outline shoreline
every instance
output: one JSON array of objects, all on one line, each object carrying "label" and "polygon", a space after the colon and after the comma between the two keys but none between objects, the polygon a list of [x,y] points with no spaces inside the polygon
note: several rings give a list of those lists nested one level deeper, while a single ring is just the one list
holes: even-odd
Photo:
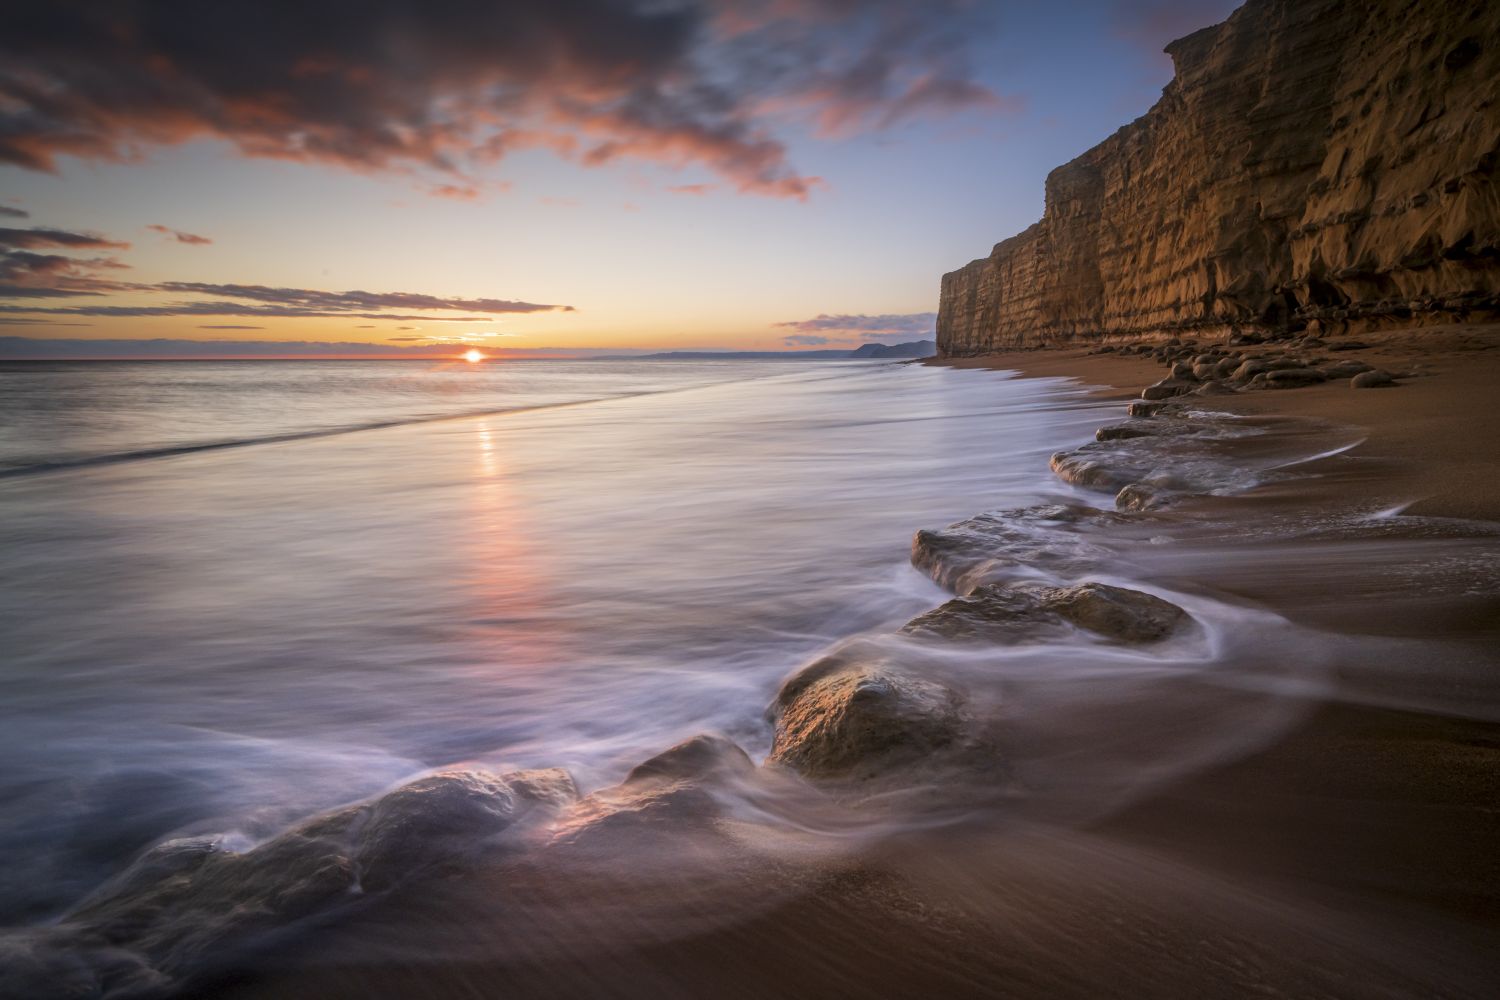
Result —
[{"label": "shoreline", "polygon": [[[1383,474],[1389,477],[1379,488],[1390,494],[1409,494],[1404,513],[1500,522],[1500,408],[1492,404],[1500,390],[1500,325],[1449,325],[1361,333],[1358,337],[1335,338],[1369,345],[1368,349],[1338,352],[1337,359],[1358,359],[1393,372],[1418,372],[1389,388],[1351,391],[1347,379],[1293,389],[1242,392],[1234,396],[1191,397],[1194,408],[1246,415],[1281,415],[1313,418],[1361,428],[1367,437],[1350,455],[1396,463]],[[1018,371],[1020,377],[1068,377],[1099,386],[1100,399],[1129,399],[1166,374],[1161,365],[1146,357],[1096,353],[1096,348],[1059,347],[967,357],[929,359],[923,363],[952,367]]]},{"label": "shoreline", "polygon": [[[1475,996],[1496,967],[1484,957],[1500,908],[1493,823],[1500,726],[1481,715],[1500,705],[1500,687],[1466,708],[1459,691],[1422,703],[1426,672],[1454,683],[1445,656],[1463,648],[1467,666],[1493,677],[1494,594],[1480,594],[1467,621],[1454,628],[1451,600],[1412,601],[1390,566],[1445,554],[1471,536],[1371,529],[1366,512],[1386,495],[1395,457],[1346,449],[1349,433],[1277,415],[1338,392],[1383,403],[1411,386],[1359,393],[1340,385],[1272,392],[1240,418],[1237,397],[1192,398],[1194,411],[1227,411],[1239,419],[1165,416],[1136,424],[1186,424],[1191,434],[1146,440],[1152,462],[1200,461],[1192,474],[1224,490],[1178,494],[1179,504],[1115,514],[1102,491],[1014,511],[981,511],[949,528],[925,525],[917,540],[989,518],[988,550],[942,550],[920,570],[935,578],[977,556],[1001,603],[945,578],[953,598],[893,632],[852,637],[790,672],[774,702],[777,743],[764,765],[718,735],[697,736],[637,765],[620,784],[583,793],[565,771],[441,772],[306,822],[240,855],[201,845],[156,852],[82,912],[91,929],[161,919],[223,920],[226,941],[248,933],[236,913],[305,896],[307,909],[276,914],[285,929],[339,917],[311,965],[283,952],[273,969],[232,967],[225,981],[185,965],[185,983],[235,996],[618,995],[611,982],[639,983],[665,995],[911,994],[1096,996],[1103,983],[1168,984],[1181,995],[1236,996],[1260,986],[1297,995]],[[957,365],[1090,380],[1101,398],[1123,400],[1161,373],[1154,361],[1072,350],[969,359]],[[1125,627],[1060,612],[1094,579],[1134,595]],[[1401,984],[1392,990],[1337,990],[1359,975]],[[1119,459],[1141,438],[1075,450]],[[370,906],[351,904],[344,865]],[[369,941],[400,942],[393,952],[367,951]],[[1215,475],[1252,471],[1255,485]],[[1406,468],[1399,491],[1422,479]],[[1409,947],[1386,954],[1395,934]]]}]

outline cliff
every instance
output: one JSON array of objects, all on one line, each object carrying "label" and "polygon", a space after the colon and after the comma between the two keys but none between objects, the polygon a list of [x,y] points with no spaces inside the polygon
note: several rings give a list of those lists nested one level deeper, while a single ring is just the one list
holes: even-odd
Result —
[{"label": "cliff", "polygon": [[951,356],[1070,341],[1181,333],[1289,332],[1315,321],[1328,332],[1412,323],[1495,318],[1500,305],[1500,197],[1493,182],[1500,144],[1500,3],[1457,0],[1346,2],[1339,0],[1250,0],[1224,22],[1171,43],[1175,76],[1150,112],[1048,176],[1043,220],[943,279],[937,333],[939,353]]}]

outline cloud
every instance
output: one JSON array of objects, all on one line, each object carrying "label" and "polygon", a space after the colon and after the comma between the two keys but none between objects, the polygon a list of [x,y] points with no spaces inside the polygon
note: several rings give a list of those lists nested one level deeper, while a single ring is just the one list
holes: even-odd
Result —
[{"label": "cloud", "polygon": [[235,324],[206,324],[197,326],[198,329],[215,330],[255,330],[266,329],[262,326]]},{"label": "cloud", "polygon": [[[60,339],[13,336],[0,336],[0,358],[14,359],[37,358],[228,357],[315,357],[338,356],[363,357],[454,357],[456,353],[452,346],[426,344],[403,346],[362,342],[180,339],[165,338],[143,339]],[[588,357],[634,355],[648,352],[635,348],[557,348],[486,348],[490,355],[500,357]],[[0,317],[0,325],[10,322]]]},{"label": "cloud", "polygon": [[793,334],[782,338],[785,344],[791,346],[817,346],[824,345],[834,342],[832,339],[824,336],[808,334]]},{"label": "cloud", "polygon": [[312,5],[292,0],[220,0],[214,3],[18,4],[0,6],[0,163],[53,172],[62,156],[117,162],[138,159],[152,147],[211,137],[245,155],[427,177],[436,196],[469,198],[479,189],[473,173],[519,149],[540,149],[593,167],[629,159],[709,169],[740,192],[804,199],[819,181],[797,172],[778,133],[811,121],[827,134],[887,128],[920,117],[970,110],[1006,111],[1007,101],[975,78],[970,49],[987,28],[991,5],[964,0],[572,0],[563,2],[440,0],[328,0]]},{"label": "cloud", "polygon": [[129,249],[130,243],[111,240],[97,234],[75,232],[46,228],[17,229],[13,228],[0,228],[0,247],[23,249],[46,249],[50,248],[71,249]]},{"label": "cloud", "polygon": [[22,219],[29,218],[29,213],[21,209],[4,205],[0,205],[0,218],[13,218]]},{"label": "cloud", "polygon": [[150,224],[146,228],[172,238],[181,243],[193,245],[207,245],[213,242],[210,238],[200,236],[176,230],[157,224]]},{"label": "cloud", "polygon": [[716,185],[698,183],[700,184],[689,184],[670,186],[665,190],[671,193],[699,196],[707,195],[716,189]]},{"label": "cloud", "polygon": [[821,314],[811,319],[776,323],[776,327],[793,329],[802,334],[837,334],[843,338],[860,337],[876,339],[893,338],[919,338],[932,335],[935,329],[936,313],[927,313],[870,315],[862,314]]},{"label": "cloud", "polygon": [[94,296],[131,287],[132,285],[99,276],[100,271],[123,269],[128,266],[110,257],[78,258],[57,254],[0,248],[0,299],[39,298]]}]

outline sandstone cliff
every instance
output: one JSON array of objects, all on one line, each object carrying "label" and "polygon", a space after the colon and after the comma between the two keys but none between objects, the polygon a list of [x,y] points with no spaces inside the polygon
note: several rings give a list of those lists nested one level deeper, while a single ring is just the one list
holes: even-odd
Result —
[{"label": "sandstone cliff", "polygon": [[1500,3],[1483,0],[1250,0],[1226,21],[1171,43],[1175,76],[1150,112],[1047,177],[1044,218],[979,260],[943,277],[938,328],[939,353],[961,355],[1047,343],[1174,333],[1286,332],[1316,321],[1331,332],[1399,323],[1495,318],[1500,302],[1500,200],[1494,181],[1500,150]]}]

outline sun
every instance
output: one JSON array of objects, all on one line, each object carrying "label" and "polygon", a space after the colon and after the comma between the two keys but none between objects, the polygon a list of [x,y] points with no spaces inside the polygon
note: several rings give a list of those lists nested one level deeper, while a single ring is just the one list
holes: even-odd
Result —
[{"label": "sun", "polygon": [[462,355],[463,359],[470,363],[476,363],[485,360],[485,355],[480,351],[476,349],[469,349]]}]

